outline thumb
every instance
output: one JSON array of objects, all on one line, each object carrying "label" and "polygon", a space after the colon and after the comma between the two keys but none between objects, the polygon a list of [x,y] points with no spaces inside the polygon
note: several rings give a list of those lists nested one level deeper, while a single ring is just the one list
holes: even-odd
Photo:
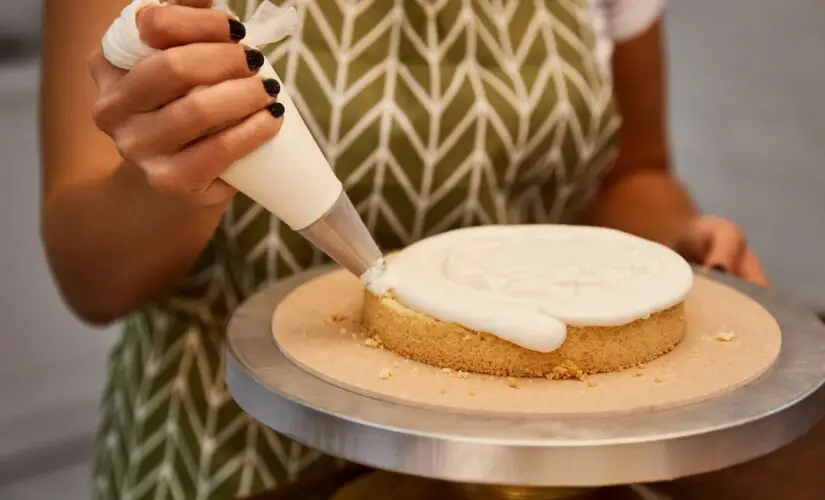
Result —
[{"label": "thumb", "polygon": [[120,80],[127,72],[112,65],[105,57],[101,49],[97,49],[91,55],[88,61],[89,71],[96,86],[100,92],[104,92]]},{"label": "thumb", "polygon": [[745,238],[738,229],[734,227],[718,227],[710,236],[707,251],[702,263],[705,268],[716,268],[729,272],[737,272],[738,266],[746,247]]},{"label": "thumb", "polygon": [[177,5],[198,8],[212,8],[212,0],[168,0],[164,3],[175,5]]}]

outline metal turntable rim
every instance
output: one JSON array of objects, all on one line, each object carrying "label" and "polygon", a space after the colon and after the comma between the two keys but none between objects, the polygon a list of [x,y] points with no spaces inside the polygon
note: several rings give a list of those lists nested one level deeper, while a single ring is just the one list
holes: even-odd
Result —
[{"label": "metal turntable rim", "polygon": [[[771,291],[726,276],[714,275],[716,279],[750,296],[774,315],[783,332],[783,346],[776,364],[759,379],[731,393],[684,407],[616,416],[519,421],[518,417],[483,417],[461,414],[450,414],[372,399],[326,383],[288,361],[275,344],[269,327],[276,304],[295,287],[333,268],[327,267],[307,272],[266,288],[241,305],[230,320],[227,335],[227,377],[230,392],[242,408],[269,427],[321,451],[386,470],[455,481],[532,486],[588,486],[671,479],[730,466],[771,452],[807,432],[825,411],[825,328],[811,312]],[[260,370],[278,373],[276,386],[266,386],[255,374]]]}]

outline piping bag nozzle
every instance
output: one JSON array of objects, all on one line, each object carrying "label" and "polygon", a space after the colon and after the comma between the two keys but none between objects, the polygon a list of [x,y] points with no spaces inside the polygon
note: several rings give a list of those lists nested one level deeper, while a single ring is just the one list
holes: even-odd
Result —
[{"label": "piping bag nozzle", "polygon": [[366,282],[371,281],[383,272],[386,265],[382,253],[345,191],[342,191],[340,196],[326,213],[313,223],[297,232],[343,267]]}]

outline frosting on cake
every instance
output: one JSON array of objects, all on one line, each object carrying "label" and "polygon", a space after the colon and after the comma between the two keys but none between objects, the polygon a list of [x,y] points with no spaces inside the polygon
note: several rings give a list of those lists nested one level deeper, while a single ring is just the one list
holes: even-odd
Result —
[{"label": "frosting on cake", "polygon": [[369,290],[378,295],[391,291],[396,298],[410,307],[442,321],[455,323],[470,329],[486,332],[525,348],[541,352],[552,352],[565,342],[567,326],[620,326],[646,317],[682,303],[693,286],[693,270],[682,257],[668,247],[617,230],[582,226],[544,225],[505,226],[496,225],[459,229],[422,240],[402,250],[390,260],[386,271],[370,279]]}]

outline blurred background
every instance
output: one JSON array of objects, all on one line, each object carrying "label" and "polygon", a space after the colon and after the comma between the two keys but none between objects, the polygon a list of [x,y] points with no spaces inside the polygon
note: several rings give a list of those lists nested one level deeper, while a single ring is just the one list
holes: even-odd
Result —
[{"label": "blurred background", "polygon": [[[671,128],[677,168],[704,210],[730,217],[742,224],[777,288],[816,310],[825,314],[825,90],[825,4],[822,0],[779,2],[772,0],[669,0],[668,28],[671,78]],[[38,0],[0,0],[0,256],[0,325],[0,498],[7,500],[52,498],[57,494],[65,500],[87,499],[91,449],[97,415],[97,403],[104,379],[107,350],[117,336],[117,329],[92,330],[79,324],[62,306],[45,266],[38,236],[38,164],[36,111],[39,68],[40,4]]]}]

